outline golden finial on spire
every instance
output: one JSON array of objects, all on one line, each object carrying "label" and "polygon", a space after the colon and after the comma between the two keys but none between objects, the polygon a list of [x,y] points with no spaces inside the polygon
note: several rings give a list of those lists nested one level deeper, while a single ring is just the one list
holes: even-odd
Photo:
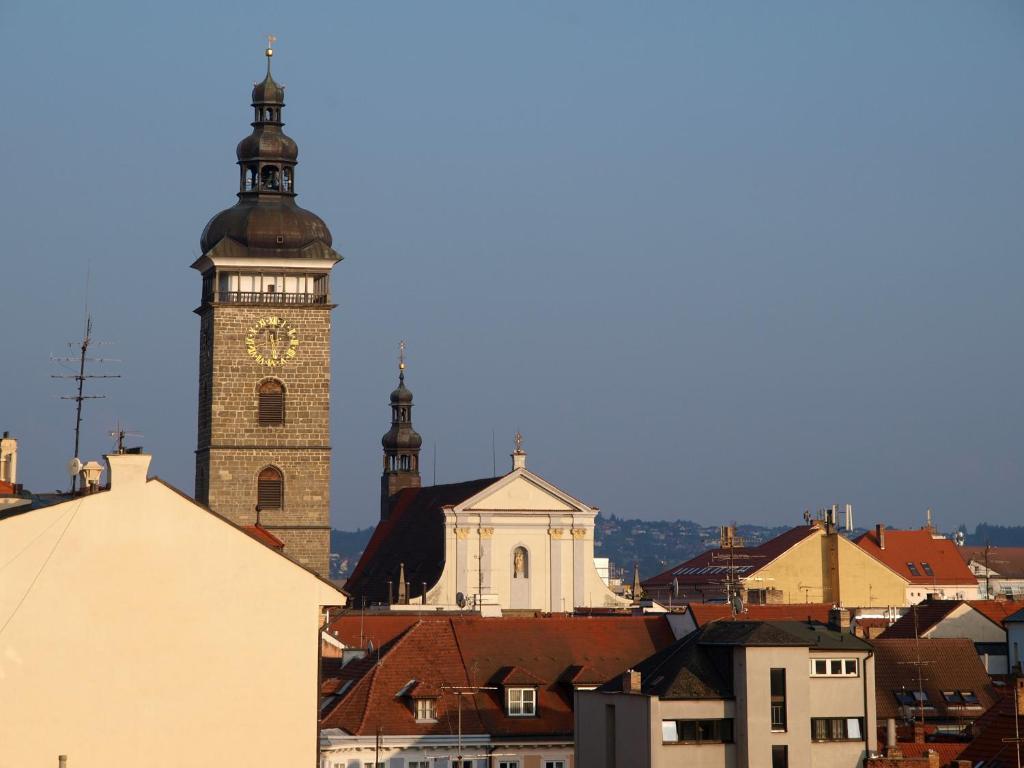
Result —
[{"label": "golden finial on spire", "polygon": [[271,34],[267,36],[267,47],[265,51],[265,55],[269,58],[273,56],[273,46],[277,39],[275,35]]},{"label": "golden finial on spire", "polygon": [[405,351],[406,343],[403,339],[399,345],[399,366],[400,372],[403,372],[406,366],[405,361]]},{"label": "golden finial on spire", "polygon": [[521,433],[517,431],[514,436],[515,453],[520,454],[524,451],[522,449],[523,441],[523,437]]}]

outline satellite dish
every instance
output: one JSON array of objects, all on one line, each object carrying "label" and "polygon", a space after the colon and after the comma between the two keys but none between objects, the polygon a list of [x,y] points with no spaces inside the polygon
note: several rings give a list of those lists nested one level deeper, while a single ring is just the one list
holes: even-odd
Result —
[{"label": "satellite dish", "polygon": [[458,592],[456,596],[456,602],[459,608],[465,608],[466,604],[466,598],[463,592]]},{"label": "satellite dish", "polygon": [[67,468],[68,474],[72,477],[76,477],[82,468],[83,464],[81,460],[77,457],[71,459],[68,463]]}]

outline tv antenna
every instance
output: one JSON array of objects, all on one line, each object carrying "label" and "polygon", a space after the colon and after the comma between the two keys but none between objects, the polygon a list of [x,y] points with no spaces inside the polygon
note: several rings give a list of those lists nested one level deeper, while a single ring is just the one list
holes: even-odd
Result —
[{"label": "tv antenna", "polygon": [[[94,374],[86,372],[86,363],[111,363],[120,361],[113,359],[87,356],[90,347],[105,344],[92,339],[92,318],[88,311],[88,300],[87,298],[84,334],[80,342],[69,342],[68,347],[73,349],[77,346],[79,350],[78,357],[57,357],[51,356],[51,360],[60,363],[78,363],[78,373],[62,374],[51,374],[51,378],[70,379],[76,381],[76,391],[75,395],[60,396],[60,399],[75,401],[76,405],[74,435],[75,433],[73,458],[79,457],[83,402],[90,399],[104,399],[106,395],[87,395],[84,391],[85,381],[90,379],[111,378],[120,378],[120,374]],[[77,489],[77,474],[72,476],[71,493]]]},{"label": "tv antenna", "polygon": [[139,433],[125,430],[122,425],[118,422],[115,429],[108,432],[108,435],[116,440],[116,449],[118,454],[122,454],[126,453],[125,442],[125,437],[143,437],[142,433]]}]

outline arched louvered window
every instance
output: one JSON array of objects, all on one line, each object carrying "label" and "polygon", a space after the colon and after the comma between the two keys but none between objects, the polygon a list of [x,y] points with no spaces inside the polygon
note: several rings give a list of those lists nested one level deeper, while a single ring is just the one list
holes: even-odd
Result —
[{"label": "arched louvered window", "polygon": [[259,473],[257,486],[257,504],[262,509],[281,509],[283,505],[283,475],[276,467],[267,467]]},{"label": "arched louvered window", "polygon": [[266,380],[259,385],[258,396],[258,425],[263,426],[274,426],[283,425],[285,420],[285,413],[284,386],[277,380]]}]

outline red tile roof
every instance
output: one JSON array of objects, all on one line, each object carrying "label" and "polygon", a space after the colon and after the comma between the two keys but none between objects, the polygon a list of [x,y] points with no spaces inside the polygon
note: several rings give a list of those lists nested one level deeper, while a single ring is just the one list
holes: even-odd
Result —
[{"label": "red tile roof", "polygon": [[259,541],[269,547],[280,550],[284,548],[284,542],[268,530],[259,525],[249,525],[240,527],[253,538]]},{"label": "red tile roof", "polygon": [[1004,623],[1007,618],[1021,609],[1024,605],[1021,601],[1003,600],[969,600],[968,603],[974,609],[982,613],[993,622],[1004,628]]},{"label": "red tile roof", "polygon": [[964,601],[958,600],[941,600],[929,599],[910,608],[903,616],[889,627],[880,637],[885,638],[911,638],[925,635],[960,606],[967,605],[997,625],[1002,628],[1004,619],[1013,613],[1014,607],[1020,607],[1019,603],[999,601],[979,600]]},{"label": "red tile roof", "polygon": [[[999,701],[982,717],[975,722],[975,738],[960,755],[960,759],[971,761],[971,765],[977,765],[983,759],[985,768],[1016,768],[1016,745],[1006,740],[1016,738],[1017,723],[1014,712],[1015,708],[1013,689],[1008,686],[1000,691]],[[1019,695],[1024,696],[1024,690]]]},{"label": "red tile roof", "polygon": [[[568,617],[564,616],[482,618],[478,616],[416,616],[403,632],[390,616],[367,616],[364,620],[364,636],[393,636],[379,648],[379,665],[377,655],[345,665],[333,691],[340,691],[349,678],[353,680],[335,704],[329,706],[322,720],[323,728],[338,727],[352,734],[374,734],[378,725],[386,735],[450,734],[456,704],[454,696],[442,694],[438,701],[438,723],[416,723],[407,696],[395,696],[412,681],[437,689],[454,685],[490,685],[499,690],[483,691],[463,700],[463,732],[511,736],[572,736],[573,724],[571,679],[577,684],[595,684],[608,680],[675,640],[665,616]],[[503,684],[538,687],[538,717],[506,717]]]},{"label": "red tile roof", "polygon": [[[885,549],[879,547],[876,532],[872,530],[855,539],[855,543],[915,585],[953,585],[976,586],[977,580],[958,553],[955,543],[948,539],[934,537],[928,529],[906,530],[885,529],[884,534]],[[925,563],[932,569],[932,575],[928,574]],[[916,573],[907,566],[913,562]]]},{"label": "red tile roof", "polygon": [[12,495],[15,493],[15,489],[14,485],[8,482],[4,481],[0,481],[0,495]]},{"label": "red tile roof", "polygon": [[[977,718],[994,703],[996,694],[990,678],[981,662],[971,641],[965,638],[924,638],[919,640],[898,638],[868,640],[875,649],[875,669],[877,716],[880,723],[889,717],[900,719],[903,714],[901,705],[895,696],[896,691],[916,691],[918,687],[919,659],[922,686],[933,709],[925,709],[925,720],[946,720],[969,721]],[[972,691],[978,697],[978,705],[974,707],[947,704],[942,695],[943,690]]]},{"label": "red tile roof", "polygon": [[820,530],[815,526],[802,525],[791,529],[756,547],[734,547],[731,552],[727,549],[712,549],[642,582],[643,587],[648,590],[669,587],[677,579],[682,589],[716,584],[724,579],[731,566],[741,578],[750,576],[794,546]]},{"label": "red tile roof", "polygon": [[898,746],[903,756],[907,758],[917,758],[924,757],[926,752],[930,750],[938,753],[940,766],[945,766],[957,759],[967,746],[967,743],[945,742],[899,742]]},{"label": "red tile roof", "polygon": [[747,605],[742,613],[733,616],[731,608],[727,605],[703,603],[689,603],[687,609],[698,628],[714,620],[777,621],[785,620],[800,621],[809,620],[827,624],[829,618],[830,604],[814,603]]}]

